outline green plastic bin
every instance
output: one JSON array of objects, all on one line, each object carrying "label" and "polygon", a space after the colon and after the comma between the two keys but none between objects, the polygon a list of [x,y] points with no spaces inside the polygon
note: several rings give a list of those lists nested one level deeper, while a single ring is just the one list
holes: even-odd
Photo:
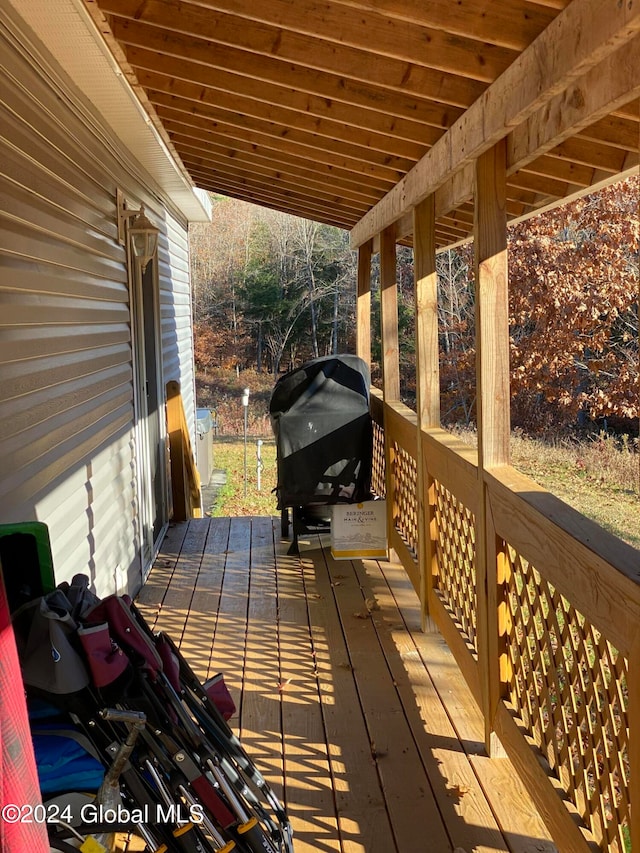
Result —
[{"label": "green plastic bin", "polygon": [[23,522],[19,523],[0,525],[0,562],[10,610],[12,613],[25,602],[50,592],[55,588],[53,564],[49,534],[47,525],[41,522]]}]

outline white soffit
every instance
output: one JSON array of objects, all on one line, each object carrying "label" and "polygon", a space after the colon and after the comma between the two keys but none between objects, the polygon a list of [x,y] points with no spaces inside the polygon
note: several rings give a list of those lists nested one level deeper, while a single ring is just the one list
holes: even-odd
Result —
[{"label": "white soffit", "polygon": [[210,207],[206,193],[194,187],[184,167],[162,138],[100,34],[81,0],[9,0],[19,16],[27,24],[124,145],[189,221],[209,221]]}]

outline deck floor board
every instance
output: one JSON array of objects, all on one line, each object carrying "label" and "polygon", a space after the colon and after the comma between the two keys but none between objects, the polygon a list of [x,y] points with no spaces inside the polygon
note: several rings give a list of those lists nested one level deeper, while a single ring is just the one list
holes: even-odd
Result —
[{"label": "deck floor board", "polygon": [[482,719],[461,674],[440,635],[421,633],[419,603],[403,569],[393,562],[332,560],[326,537],[303,537],[299,557],[287,554],[288,542],[281,540],[279,518],[196,519],[170,528],[137,603],[152,626],[171,635],[201,678],[223,671],[239,712],[230,721],[244,745],[287,808],[294,830],[296,853],[541,853],[557,853],[545,826],[507,758],[489,759],[482,753]]}]

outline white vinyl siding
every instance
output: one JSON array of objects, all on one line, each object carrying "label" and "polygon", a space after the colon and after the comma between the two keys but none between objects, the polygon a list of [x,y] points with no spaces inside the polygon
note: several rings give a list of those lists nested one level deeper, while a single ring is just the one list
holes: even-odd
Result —
[{"label": "white vinyl siding", "polygon": [[[175,380],[180,382],[185,411],[192,433],[192,442],[195,442],[195,386],[193,370],[193,352],[192,307],[190,281],[188,235],[184,228],[172,218],[167,218],[166,247],[161,245],[159,257],[160,300],[161,328],[164,382]],[[168,263],[166,252],[170,254],[171,264]]]},{"label": "white vinyl siding", "polygon": [[144,203],[150,218],[160,229],[159,274],[163,379],[181,381],[191,427],[194,421],[191,315],[188,268],[187,226],[139,170],[132,167],[130,154],[119,150],[108,131],[72,89],[61,85],[64,76],[55,74],[13,22],[0,16],[0,56],[3,76],[0,111],[0,523],[39,520],[49,525],[57,581],[69,579],[77,572],[89,573],[99,594],[136,589],[141,580],[137,451],[135,434],[130,302],[125,250],[117,241],[116,188],[122,189],[131,206]]}]

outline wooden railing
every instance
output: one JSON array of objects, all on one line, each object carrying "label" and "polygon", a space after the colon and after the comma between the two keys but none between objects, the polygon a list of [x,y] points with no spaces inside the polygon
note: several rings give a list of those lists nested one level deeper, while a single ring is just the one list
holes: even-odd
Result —
[{"label": "wooden railing", "polygon": [[[374,459],[384,439],[390,543],[422,598],[427,612],[448,643],[484,715],[486,728],[497,737],[532,792],[561,853],[582,853],[596,850],[629,853],[633,836],[635,851],[640,851],[640,838],[635,837],[638,821],[629,804],[640,802],[640,559],[637,551],[609,534],[508,465],[479,472],[476,451],[441,429],[422,430],[424,528],[428,541],[422,567],[418,565],[416,541],[420,500],[416,489],[417,431],[415,414],[400,403],[383,404],[380,395],[373,392]],[[480,501],[484,501],[485,531],[479,531]]]},{"label": "wooden railing", "polygon": [[179,384],[177,381],[170,381],[166,387],[166,407],[167,431],[169,443],[171,493],[173,509],[172,514],[173,521],[182,521],[202,515],[201,509],[202,503],[200,478],[197,470]]}]

